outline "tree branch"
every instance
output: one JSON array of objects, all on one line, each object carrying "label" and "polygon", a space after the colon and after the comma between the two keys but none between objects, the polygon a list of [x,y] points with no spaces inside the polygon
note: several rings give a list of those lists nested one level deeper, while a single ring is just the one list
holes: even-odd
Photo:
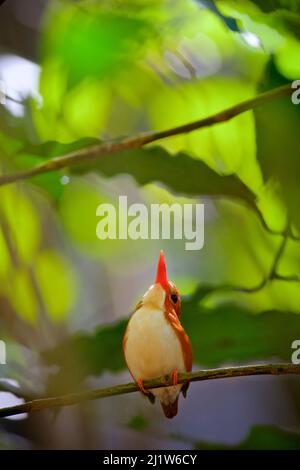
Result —
[{"label": "tree branch", "polygon": [[[285,234],[284,233],[283,231],[273,229],[268,226],[262,214],[258,208],[256,207],[252,207],[252,209],[254,209],[256,214],[265,230],[269,232],[271,234],[276,236],[281,235]],[[289,239],[296,241],[300,241],[300,237],[297,235],[295,235],[292,229],[291,224],[290,226],[287,234]]]},{"label": "tree branch", "polygon": [[52,158],[41,164],[30,169],[10,174],[5,174],[0,177],[0,186],[12,183],[45,173],[55,171],[81,163],[100,158],[115,153],[123,152],[129,150],[140,148],[147,144],[155,142],[159,140],[177,135],[187,133],[220,123],[228,121],[242,113],[256,108],[272,100],[292,94],[293,90],[290,83],[263,93],[255,97],[242,102],[206,118],[163,131],[148,133],[126,138],[120,141],[110,141],[102,143],[69,153],[63,156]]},{"label": "tree branch", "polygon": [[[134,383],[129,383],[121,385],[79,393],[73,393],[61,396],[37,399],[32,400],[20,405],[13,406],[0,409],[0,418],[3,418],[14,415],[50,409],[54,409],[78,404],[83,402],[119,395],[135,392],[139,390],[138,386]],[[281,364],[273,364],[253,365],[196,371],[189,373],[182,373],[178,375],[178,383],[182,383],[207,380],[239,377],[244,376],[267,375],[275,375],[300,374],[300,365],[296,365],[287,363]],[[144,384],[145,389],[161,388],[172,385],[172,376],[168,375],[154,379],[145,381]]]},{"label": "tree branch", "polygon": [[258,292],[264,288],[267,284],[274,280],[290,282],[300,282],[300,276],[296,274],[286,275],[282,275],[278,273],[278,266],[283,256],[291,231],[291,224],[289,220],[285,230],[282,234],[281,232],[282,239],[276,252],[273,260],[271,266],[267,275],[263,277],[259,283],[253,286],[249,287],[230,284],[213,285],[209,285],[203,286],[195,291],[194,296],[198,301],[203,299],[210,295],[224,291],[227,292],[232,292],[245,293],[249,294]]},{"label": "tree branch", "polygon": [[20,105],[24,106],[24,100],[18,99],[15,98],[9,95],[5,94],[4,96],[5,100],[7,100]]}]

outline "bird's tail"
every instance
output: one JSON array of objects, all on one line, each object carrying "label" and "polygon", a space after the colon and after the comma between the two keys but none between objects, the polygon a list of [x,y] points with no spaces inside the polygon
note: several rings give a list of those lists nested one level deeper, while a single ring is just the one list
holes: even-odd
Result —
[{"label": "bird's tail", "polygon": [[178,395],[176,399],[173,403],[167,403],[167,404],[161,401],[161,405],[164,413],[166,417],[170,419],[176,416],[178,411]]}]

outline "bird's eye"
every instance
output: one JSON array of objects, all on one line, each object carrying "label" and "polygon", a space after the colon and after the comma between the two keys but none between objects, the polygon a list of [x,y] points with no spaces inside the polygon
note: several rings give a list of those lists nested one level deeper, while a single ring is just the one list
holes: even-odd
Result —
[{"label": "bird's eye", "polygon": [[178,296],[176,294],[172,294],[171,297],[172,302],[175,304],[176,304],[178,300]]}]

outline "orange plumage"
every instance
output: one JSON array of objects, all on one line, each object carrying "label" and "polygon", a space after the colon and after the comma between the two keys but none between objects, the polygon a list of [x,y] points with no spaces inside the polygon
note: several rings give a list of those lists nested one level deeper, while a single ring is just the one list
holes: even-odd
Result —
[{"label": "orange plumage", "polygon": [[[179,293],[174,283],[168,281],[167,276],[164,255],[161,250],[159,258],[156,278],[154,283],[145,294],[143,298],[138,304],[128,323],[123,340],[123,347],[125,359],[129,370],[133,378],[139,386],[140,390],[153,402],[155,397],[159,398],[166,417],[171,418],[177,414],[179,391],[185,396],[189,384],[177,384],[177,372],[189,372],[192,368],[192,351],[189,339],[180,322],[181,303]],[[165,375],[172,374],[173,380],[172,386],[146,391],[143,386],[143,381]]]}]

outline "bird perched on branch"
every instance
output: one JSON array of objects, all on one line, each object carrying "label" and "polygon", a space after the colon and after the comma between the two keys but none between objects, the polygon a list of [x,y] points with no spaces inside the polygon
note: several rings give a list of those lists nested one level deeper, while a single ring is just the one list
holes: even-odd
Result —
[{"label": "bird perched on branch", "polygon": [[[181,303],[179,293],[174,283],[168,280],[163,250],[159,257],[155,282],[148,290],[138,304],[128,323],[123,340],[123,349],[126,362],[129,370],[140,390],[153,404],[156,396],[160,401],[166,418],[172,418],[177,415],[179,394],[181,390],[185,398],[189,384],[178,384],[178,372],[190,372],[192,367],[192,351],[189,339],[180,322],[180,315]],[[172,373],[173,385],[165,387],[147,390],[144,388],[143,381]]]}]

